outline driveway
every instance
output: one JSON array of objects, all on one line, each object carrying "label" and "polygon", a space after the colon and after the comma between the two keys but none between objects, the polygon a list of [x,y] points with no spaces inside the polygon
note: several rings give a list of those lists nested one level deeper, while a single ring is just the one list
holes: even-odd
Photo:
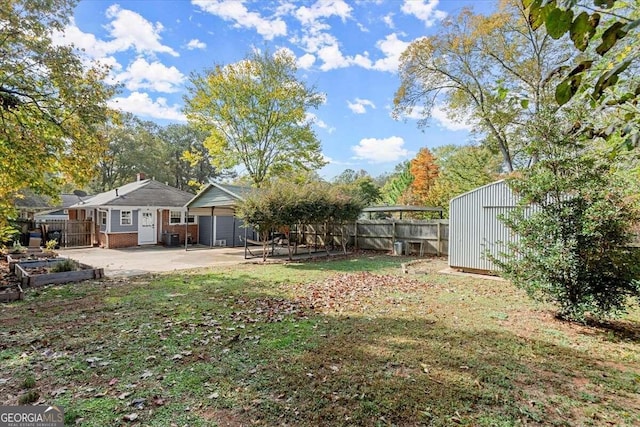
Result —
[{"label": "driveway", "polygon": [[185,251],[184,247],[176,248],[169,248],[161,246],[144,246],[135,248],[119,249],[90,248],[72,249],[61,249],[56,251],[62,256],[67,257],[97,268],[103,268],[105,273],[109,277],[125,277],[150,273],[165,272],[223,265],[234,265],[246,262],[244,258],[244,248],[221,248],[195,247]]}]

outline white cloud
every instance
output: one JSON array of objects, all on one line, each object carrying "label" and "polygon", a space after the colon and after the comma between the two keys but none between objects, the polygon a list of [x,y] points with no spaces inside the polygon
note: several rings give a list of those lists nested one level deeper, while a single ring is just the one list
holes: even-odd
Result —
[{"label": "white cloud", "polygon": [[106,12],[106,17],[112,20],[105,26],[111,39],[107,41],[98,39],[93,34],[84,32],[78,28],[73,20],[69,24],[62,33],[53,33],[54,44],[72,44],[78,48],[84,50],[85,54],[94,59],[101,59],[118,52],[122,52],[132,49],[139,53],[151,54],[158,53],[167,53],[176,57],[180,55],[170,47],[162,44],[160,34],[164,28],[161,23],[153,24],[137,13],[121,8],[117,5],[111,5]]},{"label": "white cloud", "polygon": [[376,61],[373,65],[373,69],[380,71],[397,72],[401,55],[411,43],[399,40],[397,34],[394,33],[386,36],[385,40],[380,40],[376,43],[376,47],[381,50],[385,57]]},{"label": "white cloud", "polygon": [[404,141],[402,137],[393,136],[385,139],[367,138],[361,140],[358,145],[350,147],[355,154],[355,159],[365,160],[371,163],[383,163],[396,162],[404,158],[409,157],[411,153],[403,147]]},{"label": "white cloud", "polygon": [[459,120],[454,120],[449,117],[446,112],[441,105],[436,105],[431,112],[431,118],[437,121],[438,125],[448,130],[455,131],[470,131],[474,129],[473,120],[469,117]]},{"label": "white cloud", "polygon": [[313,65],[315,63],[316,57],[313,55],[308,53],[297,59],[297,64],[299,68],[304,69],[310,69]]},{"label": "white cloud", "polygon": [[387,27],[391,29],[395,29],[395,25],[393,21],[393,13],[389,13],[389,14],[383,17],[383,21],[387,26]]},{"label": "white cloud", "polygon": [[317,117],[314,113],[306,112],[305,115],[305,120],[307,123],[311,123],[322,129],[325,129],[329,134],[334,133],[335,129],[334,127],[330,127],[327,123]]},{"label": "white cloud", "polygon": [[314,28],[319,22],[320,18],[328,18],[332,16],[337,16],[341,18],[343,22],[351,16],[352,7],[349,4],[342,0],[320,0],[309,7],[303,6],[297,9],[295,13],[296,17],[304,27],[309,27]]},{"label": "white cloud", "polygon": [[430,27],[434,25],[436,21],[444,19],[447,15],[446,12],[436,9],[440,0],[404,0],[404,3],[401,8],[403,13],[414,16],[420,20],[423,21],[426,27]]},{"label": "white cloud", "polygon": [[[463,118],[459,120],[455,120],[449,117],[446,112],[443,105],[439,104],[432,108],[430,119],[435,121],[437,126],[439,126],[447,130],[454,131],[472,131],[474,128],[474,120],[470,117]],[[403,114],[402,118],[417,120],[421,120],[425,118],[424,111],[424,107],[414,107],[410,112]]]},{"label": "white cloud", "polygon": [[253,29],[266,40],[271,40],[279,36],[285,36],[287,32],[286,22],[278,17],[271,19],[263,18],[259,13],[249,11],[245,5],[243,0],[192,0],[192,4],[196,5],[204,11],[217,16],[225,20],[234,22],[234,26],[238,28],[248,28]]},{"label": "white cloud", "polygon": [[142,58],[138,58],[128,66],[126,71],[117,75],[117,80],[124,83],[127,89],[132,91],[142,89],[147,89],[159,92],[171,93],[179,90],[178,86],[182,84],[186,77],[174,66],[168,67],[157,61],[150,63]]},{"label": "white cloud", "polygon": [[201,49],[205,49],[207,45],[203,42],[198,39],[193,39],[188,42],[187,47],[188,50]]},{"label": "white cloud", "polygon": [[366,106],[376,109],[375,105],[372,101],[365,99],[356,98],[354,102],[347,101],[349,109],[356,114],[366,114]]},{"label": "white cloud", "polygon": [[126,9],[121,9],[119,5],[115,4],[107,9],[106,16],[113,19],[106,27],[110,35],[114,40],[107,42],[107,43],[113,51],[124,51],[133,48],[140,53],[167,53],[176,57],[180,55],[170,47],[163,45],[160,41],[160,34],[164,28],[160,22],[153,24],[137,13]]},{"label": "white cloud", "polygon": [[168,106],[166,98],[158,97],[155,101],[151,99],[147,93],[133,92],[127,97],[116,97],[109,101],[109,106],[113,108],[128,112],[143,117],[173,121],[186,122],[186,118],[182,112],[180,106],[176,104]]}]

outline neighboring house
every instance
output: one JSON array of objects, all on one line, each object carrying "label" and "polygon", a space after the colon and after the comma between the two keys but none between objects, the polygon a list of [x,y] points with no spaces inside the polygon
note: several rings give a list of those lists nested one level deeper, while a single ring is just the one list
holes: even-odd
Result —
[{"label": "neighboring house", "polygon": [[74,194],[61,194],[59,202],[53,202],[52,198],[48,196],[36,194],[29,190],[24,190],[15,201],[15,205],[19,213],[19,218],[38,221],[53,220],[65,220],[69,219],[68,212],[68,208],[73,205],[82,201],[82,198]]},{"label": "neighboring house", "polygon": [[144,179],[144,175],[138,174],[138,180],[109,191],[95,195],[70,207],[69,216],[73,219],[84,219],[93,218],[96,222],[96,243],[105,248],[122,248],[163,243],[173,245],[184,244],[186,238],[195,243],[198,232],[197,219],[192,215],[187,215],[185,204],[192,198],[192,194],[150,179]]},{"label": "neighboring house", "polygon": [[188,202],[185,206],[190,215],[196,215],[198,219],[199,229],[198,242],[203,245],[216,246],[243,246],[240,236],[246,236],[251,239],[256,239],[256,233],[251,229],[244,229],[242,220],[235,216],[237,205],[249,194],[256,189],[249,187],[229,185],[210,182],[207,186]]}]

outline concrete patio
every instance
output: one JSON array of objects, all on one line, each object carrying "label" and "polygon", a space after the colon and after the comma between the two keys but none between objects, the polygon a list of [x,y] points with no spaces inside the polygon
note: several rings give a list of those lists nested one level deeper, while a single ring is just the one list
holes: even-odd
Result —
[{"label": "concrete patio", "polygon": [[183,247],[166,247],[153,245],[122,249],[87,248],[69,249],[63,249],[57,250],[60,256],[68,257],[97,268],[103,268],[106,276],[111,277],[124,277],[145,274],[226,265],[234,265],[250,261],[244,259],[244,247],[228,248],[191,247],[187,250]]}]

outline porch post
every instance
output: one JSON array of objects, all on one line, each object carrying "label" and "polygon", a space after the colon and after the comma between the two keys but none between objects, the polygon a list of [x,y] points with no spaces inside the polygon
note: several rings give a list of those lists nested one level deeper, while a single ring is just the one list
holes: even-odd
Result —
[{"label": "porch post", "polygon": [[211,225],[210,244],[210,248],[213,248],[215,242],[214,241],[215,234],[214,223],[214,208],[212,205],[211,210],[211,222],[210,220]]},{"label": "porch post", "polygon": [[186,210],[185,225],[185,251],[189,250],[188,249],[188,229],[189,221],[188,223],[189,217],[189,211],[188,206]]}]

